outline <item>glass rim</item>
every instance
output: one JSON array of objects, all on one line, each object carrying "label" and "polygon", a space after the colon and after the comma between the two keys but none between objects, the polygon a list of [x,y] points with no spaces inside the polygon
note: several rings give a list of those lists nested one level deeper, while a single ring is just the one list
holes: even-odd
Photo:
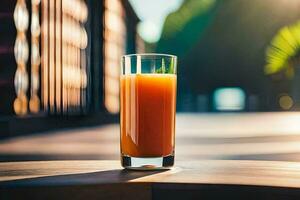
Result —
[{"label": "glass rim", "polygon": [[172,58],[177,59],[177,56],[175,55],[170,54],[158,53],[139,53],[135,54],[130,54],[122,55],[122,58],[127,58],[125,57],[130,58],[140,56],[148,58],[147,57],[159,56]]}]

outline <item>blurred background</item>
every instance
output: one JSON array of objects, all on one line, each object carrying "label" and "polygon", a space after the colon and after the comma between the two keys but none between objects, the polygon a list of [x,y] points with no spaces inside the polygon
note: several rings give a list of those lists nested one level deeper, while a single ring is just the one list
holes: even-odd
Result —
[{"label": "blurred background", "polygon": [[[242,125],[231,129],[226,129],[227,119],[241,119],[243,125],[259,126],[259,122],[255,120],[256,116],[261,120],[270,119],[262,129],[267,130],[275,124],[293,128],[294,133],[298,133],[297,114],[289,114],[281,111],[299,111],[300,104],[300,0],[150,0],[0,0],[0,137],[4,138],[33,133],[39,133],[60,128],[81,127],[117,123],[120,106],[119,101],[119,88],[120,56],[124,54],[151,52],[173,54],[178,56],[178,85],[177,108],[178,113],[192,113],[200,117],[198,122],[207,124],[206,130],[214,126],[225,125],[224,131],[229,134],[243,129]],[[257,112],[265,114],[257,116]]]},{"label": "blurred background", "polygon": [[[231,0],[227,1],[221,0],[205,0],[195,1],[191,0],[179,1],[169,1],[164,5],[154,1],[152,7],[157,12],[150,11],[152,6],[137,0],[131,2],[137,12],[142,11],[140,15],[142,20],[138,25],[138,32],[145,41],[146,51],[164,52],[177,55],[179,59],[178,78],[179,91],[178,100],[178,112],[211,112],[234,111],[252,112],[263,111],[294,111],[299,109],[299,69],[299,41],[300,16],[298,11],[300,4],[299,0],[280,0],[275,3],[271,0],[257,0],[249,1]],[[159,19],[160,12],[165,14]]]}]

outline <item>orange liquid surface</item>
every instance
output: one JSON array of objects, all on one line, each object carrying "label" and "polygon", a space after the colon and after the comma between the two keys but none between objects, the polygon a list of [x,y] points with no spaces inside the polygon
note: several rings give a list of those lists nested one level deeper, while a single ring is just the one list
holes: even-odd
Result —
[{"label": "orange liquid surface", "polygon": [[136,157],[156,157],[165,156],[173,154],[174,144],[175,121],[176,103],[176,75],[168,74],[139,74],[135,75],[121,75],[120,79],[121,87],[121,154]]}]

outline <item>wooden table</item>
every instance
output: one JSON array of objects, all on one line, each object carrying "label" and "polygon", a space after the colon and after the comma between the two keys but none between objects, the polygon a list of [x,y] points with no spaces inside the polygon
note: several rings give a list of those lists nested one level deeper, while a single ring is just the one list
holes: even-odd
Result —
[{"label": "wooden table", "polygon": [[300,199],[300,113],[252,113],[248,114],[181,114],[177,115],[176,140],[176,166],[173,170],[146,172],[139,172],[122,170],[119,164],[119,126],[115,124],[71,130],[65,130],[13,138],[0,141],[0,185],[0,199],[122,199],[254,199]]},{"label": "wooden table", "polygon": [[260,161],[220,160],[205,160],[201,161],[177,162],[175,167],[171,170],[159,171],[131,171],[123,170],[120,166],[119,161],[45,161],[23,162],[14,162],[0,163],[0,199],[117,199],[197,199],[296,199],[300,199],[300,163],[290,162]]},{"label": "wooden table", "polygon": [[[300,113],[296,112],[291,113],[248,113],[226,114],[178,114],[176,126],[176,160],[182,160],[216,159],[233,160],[265,160],[288,161],[300,161]],[[0,161],[53,160],[119,160],[119,127],[116,123],[110,125],[68,130],[62,130],[51,132],[8,139],[0,141]]]}]

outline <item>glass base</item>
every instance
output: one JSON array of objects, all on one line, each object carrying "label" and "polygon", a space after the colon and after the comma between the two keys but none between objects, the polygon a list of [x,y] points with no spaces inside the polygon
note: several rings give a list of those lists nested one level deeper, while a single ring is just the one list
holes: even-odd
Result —
[{"label": "glass base", "polygon": [[140,170],[154,170],[167,169],[171,168],[174,164],[174,155],[171,155],[163,157],[132,157],[124,155],[122,155],[121,158],[121,163],[123,167],[127,169]]}]

